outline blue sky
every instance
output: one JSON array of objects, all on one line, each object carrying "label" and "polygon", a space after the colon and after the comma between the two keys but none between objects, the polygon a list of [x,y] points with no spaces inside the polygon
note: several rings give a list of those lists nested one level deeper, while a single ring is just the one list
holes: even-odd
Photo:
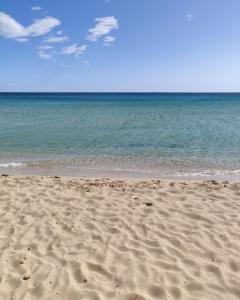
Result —
[{"label": "blue sky", "polygon": [[0,91],[94,91],[111,91],[115,92],[142,91],[180,91],[198,92],[209,91],[240,91],[240,40],[239,36],[240,26],[240,0],[234,0],[67,0],[1,0],[0,5]]}]

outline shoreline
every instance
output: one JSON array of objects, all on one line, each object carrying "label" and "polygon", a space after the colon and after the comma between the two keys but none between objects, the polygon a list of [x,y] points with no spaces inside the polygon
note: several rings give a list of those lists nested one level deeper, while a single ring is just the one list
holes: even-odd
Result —
[{"label": "shoreline", "polygon": [[47,177],[56,176],[65,177],[88,178],[103,178],[127,180],[145,180],[178,181],[185,181],[189,182],[194,181],[208,181],[212,180],[219,181],[223,181],[240,182],[240,170],[222,170],[208,171],[185,172],[179,173],[169,173],[169,174],[158,172],[153,172],[121,170],[102,169],[88,168],[51,168],[9,167],[0,167],[0,174],[6,174],[12,176],[42,176]]},{"label": "shoreline", "polygon": [[73,179],[81,181],[81,180],[92,181],[99,180],[97,181],[106,180],[113,182],[116,181],[126,182],[124,183],[133,182],[147,182],[149,183],[154,182],[171,183],[169,182],[180,183],[199,183],[203,182],[210,183],[219,183],[217,184],[226,183],[239,183],[240,185],[240,180],[233,180],[225,179],[217,180],[209,178],[202,178],[198,179],[192,177],[187,178],[163,177],[146,177],[148,176],[140,177],[126,176],[122,175],[122,176],[117,175],[113,176],[109,176],[99,175],[100,176],[92,175],[93,176],[85,175],[77,175],[79,176],[71,175],[63,175],[54,173],[46,175],[44,174],[34,174],[28,173],[24,174],[13,174],[6,172],[0,172],[0,178],[16,178],[29,179],[33,178],[38,179],[40,178],[45,179],[58,179],[69,180]]}]

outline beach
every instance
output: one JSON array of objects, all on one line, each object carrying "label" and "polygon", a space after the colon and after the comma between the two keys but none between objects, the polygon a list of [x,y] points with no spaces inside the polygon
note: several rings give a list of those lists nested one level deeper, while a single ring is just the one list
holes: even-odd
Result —
[{"label": "beach", "polygon": [[165,1],[113,0],[69,1],[2,0],[0,6],[0,206],[0,300],[240,300],[240,43],[238,39],[240,23],[240,1]]},{"label": "beach", "polygon": [[96,178],[28,176],[0,176],[0,299],[84,299],[93,300],[108,299],[131,300],[176,299],[192,300],[201,299],[240,299],[240,183],[224,181],[182,181]]}]

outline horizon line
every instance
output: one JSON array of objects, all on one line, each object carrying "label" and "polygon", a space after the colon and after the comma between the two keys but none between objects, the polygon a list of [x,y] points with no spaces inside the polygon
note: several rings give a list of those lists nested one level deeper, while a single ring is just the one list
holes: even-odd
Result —
[{"label": "horizon line", "polygon": [[59,91],[0,91],[0,94],[5,94],[9,93],[16,94],[29,94],[33,93],[42,94],[52,94],[56,93],[63,94],[240,94],[240,91],[229,92],[229,91],[216,92],[212,91],[196,92],[180,91],[182,92],[176,91],[162,91],[164,92],[156,91],[151,91],[153,92],[147,91],[143,92],[137,91],[124,92],[119,91],[115,92],[103,91],[96,92],[86,91]]}]

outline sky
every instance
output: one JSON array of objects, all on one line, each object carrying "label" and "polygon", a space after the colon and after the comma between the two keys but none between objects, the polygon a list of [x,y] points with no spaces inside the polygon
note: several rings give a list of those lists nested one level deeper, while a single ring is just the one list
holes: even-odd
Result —
[{"label": "sky", "polygon": [[0,91],[39,92],[240,92],[240,0],[67,0],[0,0]]}]

